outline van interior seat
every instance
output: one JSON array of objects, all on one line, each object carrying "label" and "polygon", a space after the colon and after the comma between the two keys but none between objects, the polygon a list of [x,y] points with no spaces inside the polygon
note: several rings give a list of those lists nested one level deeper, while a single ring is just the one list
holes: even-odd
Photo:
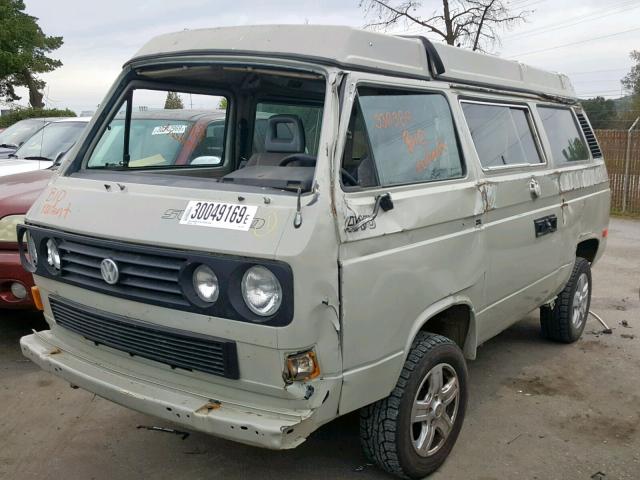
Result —
[{"label": "van interior seat", "polygon": [[257,152],[252,155],[247,163],[247,166],[278,166],[283,159],[295,153],[304,153],[305,149],[305,137],[304,130],[301,119],[297,115],[283,114],[279,114],[271,117],[267,120],[267,125],[265,137],[264,152]]}]

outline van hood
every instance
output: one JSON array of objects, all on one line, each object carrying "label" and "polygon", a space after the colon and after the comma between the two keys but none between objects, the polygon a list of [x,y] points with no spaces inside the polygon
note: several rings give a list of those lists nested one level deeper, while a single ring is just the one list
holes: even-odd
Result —
[{"label": "van hood", "polygon": [[[202,187],[203,181],[199,180],[198,188],[172,184],[171,177],[162,185],[142,183],[114,182],[107,177],[103,180],[58,176],[42,193],[27,214],[27,222],[72,233],[138,244],[225,254],[274,258],[279,243],[285,230],[292,227],[292,221],[296,208],[296,196],[283,194],[267,189],[259,193],[236,192],[232,191]],[[211,226],[181,223],[191,202],[212,202],[246,206],[248,211],[254,212],[253,217],[244,230],[218,226]]]},{"label": "van hood", "polygon": [[5,159],[0,159],[0,177],[20,173],[49,168],[53,165],[53,161],[39,160],[28,160],[16,158],[7,158]]},{"label": "van hood", "polygon": [[54,172],[51,170],[47,169],[6,176],[0,178],[0,218],[9,215],[25,214],[34,202],[46,187]]}]

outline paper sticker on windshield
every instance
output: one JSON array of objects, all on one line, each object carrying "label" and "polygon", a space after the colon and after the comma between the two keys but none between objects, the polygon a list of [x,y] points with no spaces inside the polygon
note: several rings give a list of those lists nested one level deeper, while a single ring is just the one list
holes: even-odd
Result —
[{"label": "paper sticker on windshield", "polygon": [[190,201],[185,209],[179,224],[201,226],[248,231],[251,225],[258,208],[257,206],[251,206],[227,203],[200,201]]},{"label": "paper sticker on windshield", "polygon": [[186,125],[164,125],[162,126],[158,126],[153,129],[152,134],[153,135],[176,134],[184,134],[186,130]]}]

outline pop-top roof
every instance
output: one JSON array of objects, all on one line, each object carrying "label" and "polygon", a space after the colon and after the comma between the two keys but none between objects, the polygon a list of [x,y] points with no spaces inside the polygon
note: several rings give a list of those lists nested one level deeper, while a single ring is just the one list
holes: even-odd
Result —
[{"label": "pop-top roof", "polygon": [[[347,69],[373,71],[386,74],[473,84],[481,86],[531,91],[556,96],[575,98],[575,92],[567,76],[525,65],[521,63],[442,44],[429,42],[418,38],[410,38],[366,31],[344,26],[290,25],[263,25],[187,30],[157,36],[144,45],[130,61],[157,56],[195,54],[255,55],[286,58],[338,65]],[[441,60],[444,71],[437,72],[437,55]],[[427,49],[431,51],[428,60]]]}]

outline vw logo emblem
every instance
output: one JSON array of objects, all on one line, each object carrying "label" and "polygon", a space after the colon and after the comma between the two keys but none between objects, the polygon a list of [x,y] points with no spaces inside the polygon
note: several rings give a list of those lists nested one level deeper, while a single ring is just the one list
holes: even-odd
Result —
[{"label": "vw logo emblem", "polygon": [[111,285],[115,285],[119,279],[119,271],[118,266],[114,260],[106,258],[101,261],[100,265],[100,269],[101,275],[105,282]]}]

